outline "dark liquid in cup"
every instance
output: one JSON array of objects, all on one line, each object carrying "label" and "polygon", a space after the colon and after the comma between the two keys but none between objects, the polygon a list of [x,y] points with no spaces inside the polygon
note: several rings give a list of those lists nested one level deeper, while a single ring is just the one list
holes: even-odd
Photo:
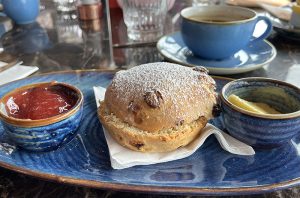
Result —
[{"label": "dark liquid in cup", "polygon": [[203,22],[213,22],[217,23],[232,22],[237,21],[244,20],[248,19],[248,17],[242,16],[229,16],[231,17],[227,16],[208,16],[192,15],[194,16],[190,16],[189,19],[196,21]]}]

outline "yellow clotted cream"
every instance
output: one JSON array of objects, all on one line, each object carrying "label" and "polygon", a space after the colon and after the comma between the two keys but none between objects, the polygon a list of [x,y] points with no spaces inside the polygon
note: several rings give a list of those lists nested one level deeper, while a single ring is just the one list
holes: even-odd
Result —
[{"label": "yellow clotted cream", "polygon": [[276,110],[268,105],[269,104],[262,103],[250,102],[243,99],[233,94],[231,94],[228,98],[229,102],[230,102],[235,105],[245,110],[250,111],[255,113],[264,114],[282,114]]}]

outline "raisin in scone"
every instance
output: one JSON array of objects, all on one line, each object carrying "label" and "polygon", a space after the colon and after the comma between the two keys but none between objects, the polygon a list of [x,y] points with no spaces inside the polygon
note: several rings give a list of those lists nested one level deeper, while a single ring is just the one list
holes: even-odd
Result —
[{"label": "raisin in scone", "polygon": [[201,67],[191,68],[175,64],[161,62],[144,64],[125,71],[118,71],[106,91],[105,97],[98,110],[98,114],[101,122],[115,140],[120,144],[132,150],[144,152],[164,152],[171,151],[188,144],[198,136],[202,129],[212,117],[213,108],[216,103],[215,81],[207,74],[207,70]]}]

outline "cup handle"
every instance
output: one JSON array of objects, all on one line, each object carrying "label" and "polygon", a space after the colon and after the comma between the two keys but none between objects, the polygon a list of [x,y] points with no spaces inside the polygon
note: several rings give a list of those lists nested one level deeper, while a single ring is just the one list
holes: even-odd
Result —
[{"label": "cup handle", "polygon": [[260,41],[266,38],[267,37],[268,37],[272,30],[272,23],[270,19],[264,16],[258,16],[256,24],[256,26],[259,21],[264,21],[267,25],[267,27],[264,33],[258,37],[253,39],[252,41],[251,39],[251,42],[255,42]]}]

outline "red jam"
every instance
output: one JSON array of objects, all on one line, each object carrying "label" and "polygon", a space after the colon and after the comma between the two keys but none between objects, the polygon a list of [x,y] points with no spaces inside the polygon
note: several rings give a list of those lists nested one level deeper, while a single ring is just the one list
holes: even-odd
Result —
[{"label": "red jam", "polygon": [[70,110],[76,103],[78,99],[78,96],[75,91],[67,87],[57,84],[59,85],[54,85],[42,86],[20,91],[15,93],[9,97],[6,103],[6,109],[8,116],[20,119],[28,119],[35,120],[49,118],[66,112]]}]

